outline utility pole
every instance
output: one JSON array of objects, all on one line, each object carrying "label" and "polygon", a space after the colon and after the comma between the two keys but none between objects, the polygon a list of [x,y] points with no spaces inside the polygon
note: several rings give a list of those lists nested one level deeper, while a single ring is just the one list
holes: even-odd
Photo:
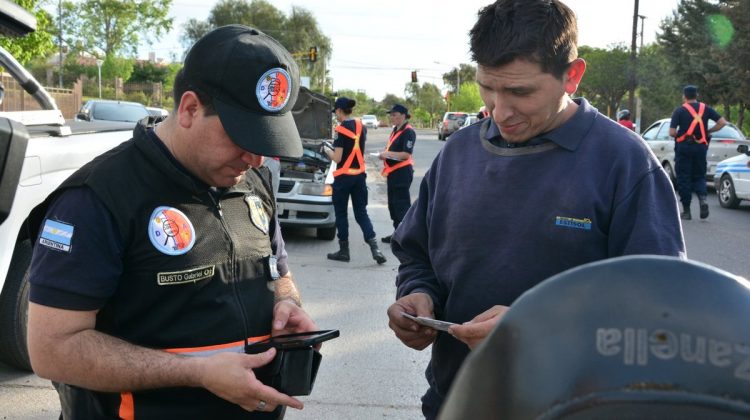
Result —
[{"label": "utility pole", "polygon": [[63,88],[63,56],[62,33],[63,30],[62,25],[62,0],[58,0],[58,7],[59,29],[58,39],[59,49],[59,72],[58,70],[59,76],[59,88]]},{"label": "utility pole", "polygon": [[628,105],[630,110],[635,109],[635,100],[636,78],[636,44],[638,32],[639,4],[639,0],[634,0],[634,10],[632,32],[631,52],[630,59],[629,89],[629,98]]},{"label": "utility pole", "polygon": [[644,42],[643,34],[644,32],[644,21],[646,17],[647,16],[642,15],[638,15],[638,16],[641,20],[640,40],[640,46],[639,51],[642,51],[643,46]]}]

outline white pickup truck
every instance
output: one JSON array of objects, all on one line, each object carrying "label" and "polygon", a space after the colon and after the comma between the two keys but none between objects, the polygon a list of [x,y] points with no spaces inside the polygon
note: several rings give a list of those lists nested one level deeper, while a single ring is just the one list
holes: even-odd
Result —
[{"label": "white pickup truck", "polygon": [[[31,255],[30,240],[26,231],[26,220],[32,209],[41,202],[64,180],[76,170],[96,156],[129,139],[132,134],[133,124],[65,121],[54,100],[28,72],[4,49],[0,48],[0,65],[16,79],[19,83],[42,107],[42,111],[0,112],[0,157],[3,165],[18,166],[19,157],[23,157],[20,175],[3,177],[2,184],[17,183],[9,192],[0,192],[0,216],[7,216],[0,226],[0,361],[21,369],[30,369],[26,347],[26,325],[28,301],[28,286],[25,278]],[[0,36],[20,36],[35,30],[36,22],[33,16],[15,4],[6,0],[0,0]],[[24,155],[22,145],[28,134],[28,140]]]}]

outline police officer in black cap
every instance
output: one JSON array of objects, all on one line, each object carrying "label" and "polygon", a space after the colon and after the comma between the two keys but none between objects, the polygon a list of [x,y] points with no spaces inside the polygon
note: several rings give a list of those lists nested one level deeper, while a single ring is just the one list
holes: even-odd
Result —
[{"label": "police officer in black cap", "polygon": [[53,380],[60,397],[63,419],[123,418],[185,419],[190,418],[275,419],[283,417],[285,405],[300,409],[303,403],[260,382],[252,371],[274,359],[275,349],[256,355],[244,354],[245,345],[272,335],[316,330],[315,324],[300,306],[300,297],[286,263],[286,254],[277,221],[269,171],[261,166],[262,156],[301,156],[301,143],[291,112],[298,95],[299,71],[291,55],[275,39],[247,26],[233,25],[216,28],[194,43],[174,83],[174,112],[153,130],[138,124],[131,140],[102,155],[73,174],[34,213],[31,223],[35,247],[31,265],[28,340],[31,361],[37,375]]},{"label": "police officer in black cap", "polygon": [[[412,156],[416,135],[414,130],[408,121],[411,117],[406,107],[400,104],[396,104],[388,112],[393,129],[388,142],[384,151],[380,153],[379,157],[384,163],[383,175],[387,178],[387,189],[388,207],[393,224],[395,230],[399,226],[411,204],[409,191],[413,178],[413,161]],[[384,243],[390,243],[392,235],[381,238]]]},{"label": "police officer in black cap", "polygon": [[[681,215],[681,220],[692,220],[690,207],[693,191],[697,194],[699,200],[700,218],[705,220],[709,215],[709,208],[706,201],[707,193],[706,185],[707,151],[711,138],[710,134],[719,130],[726,124],[726,120],[714,109],[697,100],[698,92],[696,86],[688,85],[683,88],[683,104],[674,110],[670,124],[669,135],[675,138],[675,169],[677,180],[677,188],[683,208]],[[709,129],[707,120],[712,120],[717,123]]]}]

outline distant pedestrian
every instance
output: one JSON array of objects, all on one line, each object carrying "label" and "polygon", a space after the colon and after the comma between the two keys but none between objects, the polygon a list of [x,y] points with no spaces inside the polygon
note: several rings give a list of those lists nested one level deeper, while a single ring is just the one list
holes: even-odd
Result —
[{"label": "distant pedestrian", "polygon": [[328,259],[346,262],[350,261],[348,233],[348,203],[351,196],[355,219],[361,229],[365,240],[371,248],[372,257],[379,264],[385,263],[386,259],[378,247],[374,230],[366,208],[368,200],[364,155],[367,130],[360,121],[351,118],[351,113],[357,101],[345,97],[341,97],[336,100],[333,111],[339,124],[335,130],[337,134],[333,146],[333,150],[325,147],[321,150],[338,165],[334,173],[333,198],[339,247],[337,252],[327,254]]},{"label": "distant pedestrian", "polygon": [[631,118],[631,114],[629,110],[625,109],[624,109],[618,112],[618,123],[631,130],[631,131],[635,131],[635,125],[632,123]]},{"label": "distant pedestrian", "polygon": [[[410,193],[410,188],[413,178],[413,161],[412,157],[413,149],[416,139],[416,133],[408,121],[411,117],[406,107],[396,103],[388,113],[391,123],[394,127],[384,151],[380,153],[379,158],[384,161],[384,168],[382,174],[387,177],[387,191],[388,207],[393,224],[394,230],[399,226],[411,204]],[[392,234],[380,239],[385,243],[391,243]]]},{"label": "distant pedestrian", "polygon": [[[726,124],[726,120],[714,109],[697,100],[697,86],[689,85],[683,88],[683,105],[675,109],[671,118],[669,135],[675,138],[675,168],[677,180],[677,188],[683,208],[681,215],[681,220],[692,220],[690,208],[693,191],[697,194],[699,200],[700,218],[705,220],[709,215],[709,209],[706,200],[707,194],[706,183],[707,151],[711,138],[710,134],[719,130]],[[717,122],[712,128],[707,129],[709,119]]]}]

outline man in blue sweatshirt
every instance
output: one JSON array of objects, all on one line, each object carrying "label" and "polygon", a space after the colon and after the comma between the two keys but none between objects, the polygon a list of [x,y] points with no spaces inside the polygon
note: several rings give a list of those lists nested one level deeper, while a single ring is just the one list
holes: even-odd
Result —
[{"label": "man in blue sweatshirt", "polygon": [[[581,264],[628,254],[658,254],[684,257],[685,251],[677,204],[669,179],[640,137],[601,114],[584,99],[572,99],[587,66],[577,55],[577,27],[574,13],[558,0],[499,0],[482,9],[470,34],[473,59],[478,63],[477,81],[490,118],[454,134],[433,162],[421,185],[419,196],[393,237],[392,250],[401,263],[397,279],[397,301],[388,309],[389,325],[405,345],[420,351],[433,343],[432,356],[426,375],[430,388],[422,399],[425,418],[434,419],[461,364],[471,348],[480,342],[519,296],[548,277]],[[421,326],[403,316],[402,312],[458,323],[445,333]]]}]

